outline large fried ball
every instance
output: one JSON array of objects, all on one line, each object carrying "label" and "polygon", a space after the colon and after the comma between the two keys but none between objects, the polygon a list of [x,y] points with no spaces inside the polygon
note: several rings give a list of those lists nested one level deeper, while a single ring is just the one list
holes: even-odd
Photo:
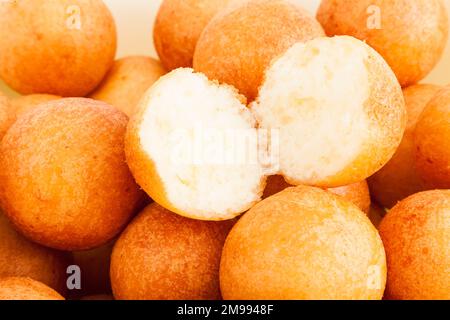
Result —
[{"label": "large fried ball", "polygon": [[51,101],[61,99],[61,97],[53,95],[45,94],[32,94],[28,95],[20,96],[11,100],[11,109],[13,120],[13,122],[21,115],[30,110],[31,110],[41,104]]},{"label": "large fried ball", "polygon": [[66,268],[71,264],[67,254],[32,243],[16,232],[4,214],[0,213],[0,278],[9,277],[28,277],[41,282],[61,293],[66,292]]},{"label": "large fried ball", "polygon": [[372,175],[391,159],[401,141],[406,124],[406,113],[402,92],[397,80],[389,67],[378,53],[363,42],[348,36],[320,38],[295,45],[277,59],[268,70],[257,100],[251,106],[261,129],[277,133],[273,135],[279,146],[279,173],[292,185],[302,184],[324,187],[338,187],[362,181]]},{"label": "large fried ball", "polygon": [[138,103],[144,94],[160,77],[166,73],[160,62],[149,57],[137,56],[132,56],[117,60],[114,65],[98,88],[94,92],[90,94],[90,98],[103,101],[117,108],[129,116],[133,114]]},{"label": "large fried ball", "polygon": [[94,89],[100,82],[113,63],[116,49],[116,32],[114,20],[106,5],[100,0],[15,0],[15,1],[0,1],[0,29],[2,33],[0,40],[0,77],[15,90],[23,94],[42,93],[53,94],[63,96],[84,96]]},{"label": "large fried ball", "polygon": [[162,63],[166,69],[170,71],[180,67],[192,67],[194,53],[197,42],[203,30],[214,16],[229,5],[233,3],[240,3],[248,0],[163,0],[156,18],[154,28],[154,44]]},{"label": "large fried ball", "polygon": [[450,279],[449,275],[450,265],[450,190],[437,190],[435,191],[428,191],[416,194],[402,201],[391,210],[383,220],[380,227],[380,232],[386,251],[388,267],[388,275],[386,295],[388,299],[421,300],[450,300]]},{"label": "large fried ball", "polygon": [[207,75],[210,79],[214,79],[234,86],[251,101],[257,96],[258,90],[263,81],[264,73],[271,61],[297,42],[301,42],[325,35],[319,23],[302,8],[297,5],[285,0],[252,0],[240,6],[233,6],[219,14],[208,24],[198,41],[194,57],[194,69]]},{"label": "large fried ball", "polygon": [[141,194],[125,162],[124,145],[124,136],[128,120],[125,115],[105,103],[83,98],[69,98],[49,102],[21,116],[9,130],[0,146],[0,174],[1,178],[0,193],[2,207],[17,229],[31,240],[50,247],[63,250],[82,250],[100,246],[116,236],[130,219],[134,209],[141,199]]},{"label": "large fried ball", "polygon": [[0,300],[65,300],[62,296],[52,289],[48,287],[44,284],[40,282],[24,277],[8,277],[0,279]]},{"label": "large fried ball", "polygon": [[386,275],[386,265],[384,249],[377,231],[365,214],[347,200],[317,188],[300,186],[295,188],[290,188],[260,202],[240,219],[227,238],[223,251],[220,269],[220,279],[221,291],[224,298],[233,300],[262,299],[345,299],[381,299],[384,291]]},{"label": "large fried ball", "polygon": [[[356,183],[342,187],[330,188],[325,189],[337,195],[340,195],[359,207],[363,212],[368,213],[370,209],[371,203],[371,197],[369,191],[368,185],[366,181]],[[266,187],[264,191],[263,198],[264,199],[275,194],[293,186],[286,182],[282,176],[276,175],[268,177]]]},{"label": "large fried ball", "polygon": [[127,162],[136,180],[152,199],[167,209],[186,217],[204,220],[224,220],[234,218],[252,207],[261,198],[265,182],[265,171],[261,162],[253,157],[258,146],[256,131],[256,121],[245,104],[245,98],[239,95],[234,88],[212,82],[200,73],[194,73],[192,69],[180,68],[164,76],[145,94],[128,126],[126,141]]},{"label": "large fried ball", "polygon": [[377,202],[387,208],[392,208],[398,201],[402,200],[411,195],[427,189],[423,180],[419,175],[416,168],[414,133],[417,122],[421,114],[430,100],[437,94],[441,87],[433,85],[421,84],[419,85],[414,85],[403,90],[406,103],[408,118],[407,127],[400,145],[393,157],[385,166],[368,180],[370,187],[371,193]]},{"label": "large fried ball", "polygon": [[328,36],[341,35],[349,35],[365,41],[382,55],[394,71],[401,85],[405,87],[416,83],[427,76],[442,56],[448,36],[448,16],[443,0],[322,0],[317,16]]},{"label": "large fried ball", "polygon": [[416,165],[420,175],[429,187],[443,189],[450,189],[450,85],[437,94],[429,103],[419,119],[414,135],[416,147]]},{"label": "large fried ball", "polygon": [[235,221],[213,222],[188,219],[175,214],[156,204],[150,204],[140,215],[134,219],[121,236],[114,247],[111,262],[111,280],[114,295],[116,299],[151,300],[158,299],[167,300],[207,300],[220,299],[219,278],[219,266],[222,249],[226,236]]}]

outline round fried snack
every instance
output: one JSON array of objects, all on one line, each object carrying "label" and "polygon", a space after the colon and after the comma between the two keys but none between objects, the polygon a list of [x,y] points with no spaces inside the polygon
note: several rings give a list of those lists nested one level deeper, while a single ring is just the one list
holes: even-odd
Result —
[{"label": "round fried snack", "polygon": [[234,86],[251,101],[254,100],[263,81],[264,73],[269,66],[272,60],[296,43],[308,40],[325,35],[319,23],[302,8],[288,1],[282,0],[252,0],[240,6],[233,6],[219,14],[208,24],[198,41],[194,56],[194,69],[207,75],[209,79],[214,79]]},{"label": "round fried snack", "polygon": [[418,0],[323,0],[316,16],[329,36],[340,35],[349,35],[365,41],[382,55],[394,71],[400,83],[404,87],[414,84],[425,78],[434,67],[442,56],[448,37],[448,16],[443,0],[432,0],[426,1]]},{"label": "round fried snack", "polygon": [[65,96],[84,96],[94,89],[101,81],[106,73],[112,65],[116,49],[116,34],[115,23],[109,10],[101,0],[16,0],[16,1],[0,1],[0,29],[2,33],[0,40],[0,77],[15,90],[23,94],[44,93]]},{"label": "round fried snack", "polygon": [[305,43],[298,43],[277,59],[266,73],[266,77],[258,98],[251,107],[261,128],[278,132],[280,160],[279,173],[292,185],[304,184],[325,187],[338,187],[362,181],[377,171],[391,159],[401,141],[406,124],[406,113],[402,92],[395,76],[380,55],[363,42],[351,37],[343,36],[331,38],[318,38]]},{"label": "round fried snack", "polygon": [[0,300],[64,300],[64,298],[55,291],[42,283],[25,277],[8,277],[0,279]]},{"label": "round fried snack", "polygon": [[408,117],[407,127],[400,145],[393,157],[383,168],[368,179],[370,187],[371,193],[375,200],[386,208],[391,208],[400,201],[411,195],[427,189],[423,180],[419,175],[416,168],[414,133],[417,122],[420,116],[427,104],[437,93],[442,88],[434,85],[420,84],[403,89]]},{"label": "round fried snack", "polygon": [[10,108],[11,108],[9,99],[0,92],[0,139],[2,139],[9,127],[12,123],[12,117]]},{"label": "round fried snack", "polygon": [[234,221],[213,222],[188,219],[175,214],[156,204],[151,204],[138,216],[134,219],[121,236],[114,247],[111,262],[111,280],[115,299],[150,300],[211,300],[220,299],[219,278],[219,266],[222,249],[225,239]]},{"label": "round fried snack", "polygon": [[130,219],[142,196],[125,162],[124,145],[124,138],[128,117],[105,103],[83,98],[68,98],[49,102],[21,116],[9,130],[0,146],[0,198],[3,209],[18,230],[31,240],[52,248],[69,251],[90,249],[104,244],[116,236]]},{"label": "round fried snack", "polygon": [[130,117],[134,112],[137,105],[143,95],[160,77],[166,73],[160,62],[150,57],[136,56],[132,56],[117,60],[101,84],[94,92],[90,94],[91,98],[105,102],[117,108]]},{"label": "round fried snack", "polygon": [[293,300],[366,299],[382,299],[386,277],[386,265],[384,249],[377,231],[365,214],[347,200],[318,188],[300,186],[287,189],[259,203],[243,216],[234,227],[227,238],[223,251],[220,269],[220,279],[221,291],[224,299],[236,300],[283,299]]},{"label": "round fried snack", "polygon": [[66,269],[70,261],[67,254],[32,243],[16,232],[6,217],[0,212],[0,278],[9,277],[28,277],[41,282],[47,285],[60,293],[64,294],[66,290]]},{"label": "round fried snack", "polygon": [[136,113],[131,119],[127,129],[126,146],[127,162],[137,182],[148,194],[152,199],[167,209],[186,217],[204,220],[222,220],[231,219],[251,208],[261,198],[265,183],[264,167],[258,159],[253,160],[258,144],[256,137],[256,122],[245,103],[245,98],[239,95],[235,89],[209,81],[205,76],[190,69],[177,69],[160,79],[143,97]]},{"label": "round fried snack", "polygon": [[163,0],[155,21],[153,37],[156,50],[165,68],[170,71],[180,67],[192,67],[195,48],[198,40],[203,30],[215,15],[232,3],[242,3],[248,0]]},{"label": "round fried snack", "polygon": [[416,194],[402,201],[391,210],[383,220],[380,227],[380,232],[386,251],[388,266],[388,276],[386,294],[388,299],[416,300],[450,300],[450,280],[449,276],[450,264],[450,190],[437,190],[435,191],[428,191]]},{"label": "round fried snack", "polygon": [[416,164],[418,172],[429,188],[450,189],[450,86],[448,86],[438,93],[429,103],[422,114],[417,124],[414,136],[416,147]]},{"label": "round fried snack", "polygon": [[21,115],[32,109],[36,108],[40,104],[60,99],[62,97],[53,95],[45,94],[33,94],[31,95],[20,96],[11,100],[11,105],[14,121]]},{"label": "round fried snack", "polygon": [[[371,203],[371,199],[367,182],[363,181],[346,186],[334,188],[329,188],[325,189],[337,195],[340,195],[359,207],[363,212],[368,213],[370,209]],[[263,198],[264,199],[282,191],[293,186],[286,182],[282,176],[276,175],[268,177],[266,187],[264,191]]]}]

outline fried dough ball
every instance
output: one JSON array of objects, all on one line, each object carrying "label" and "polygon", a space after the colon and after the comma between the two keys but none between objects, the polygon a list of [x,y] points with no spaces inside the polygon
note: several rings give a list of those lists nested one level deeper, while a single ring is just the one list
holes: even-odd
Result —
[{"label": "fried dough ball", "polygon": [[425,78],[438,62],[444,51],[448,37],[448,16],[443,0],[394,0],[323,0],[318,11],[317,18],[324,28],[328,36],[341,35],[349,35],[365,41],[382,55],[394,71],[400,83],[404,87],[414,84]]},{"label": "fried dough ball", "polygon": [[450,300],[450,279],[449,275],[450,265],[450,190],[437,190],[418,193],[402,201],[391,210],[383,220],[380,227],[380,232],[386,251],[388,267],[388,276],[386,294],[388,299],[416,300]]},{"label": "fried dough ball", "polygon": [[83,98],[69,98],[49,102],[21,116],[9,130],[0,146],[0,174],[1,178],[0,193],[1,203],[6,215],[20,232],[33,241],[56,249],[72,251],[90,249],[104,244],[116,236],[131,218],[137,204],[141,201],[142,195],[125,162],[124,145],[124,138],[128,117],[105,103]]},{"label": "fried dough ball", "polygon": [[10,223],[4,214],[0,213],[0,278],[9,277],[28,277],[43,283],[63,294],[66,290],[66,269],[70,263],[69,256],[62,252],[47,248],[31,242],[15,231]]},{"label": "fried dough ball", "polygon": [[267,72],[266,77],[258,98],[251,107],[261,129],[278,132],[277,138],[279,143],[279,173],[292,185],[302,184],[323,187],[339,187],[362,181],[376,172],[391,159],[401,141],[406,125],[406,113],[402,91],[392,71],[379,54],[363,42],[348,36],[330,38],[319,38],[303,43],[296,44],[274,62]]},{"label": "fried dough ball", "polygon": [[11,108],[9,99],[0,92],[0,139],[2,139],[9,127],[12,123],[12,117],[10,108]]},{"label": "fried dough ball", "polygon": [[85,96],[97,86],[112,65],[116,49],[116,34],[115,23],[109,10],[101,0],[17,0],[13,1],[0,1],[0,29],[2,33],[0,40],[0,77],[15,90],[22,94],[44,93],[65,96]]},{"label": "fried dough ball", "polygon": [[245,214],[232,229],[225,243],[220,268],[220,282],[222,294],[225,300],[291,299],[295,300],[362,299],[381,299],[384,291],[386,275],[386,265],[384,249],[377,231],[365,214],[347,200],[318,188],[300,186],[287,189],[262,201]]},{"label": "fried dough ball", "polygon": [[419,120],[414,134],[416,147],[416,152],[417,170],[422,178],[430,188],[446,189],[450,189],[450,86],[447,87],[441,91],[431,100],[422,114]]},{"label": "fried dough ball", "polygon": [[64,298],[55,291],[42,283],[25,277],[8,277],[0,279],[0,300],[64,300]]},{"label": "fried dough ball", "polygon": [[33,94],[31,95],[20,96],[11,100],[11,104],[13,116],[15,121],[19,116],[43,103],[44,103],[60,99],[62,97],[53,95],[45,94]]},{"label": "fried dough ball", "polygon": [[117,60],[101,84],[94,92],[90,94],[91,98],[105,102],[117,108],[129,117],[133,114],[138,103],[144,94],[160,77],[166,73],[160,62],[150,57],[136,56],[132,56]]},{"label": "fried dough ball", "polygon": [[[341,187],[324,189],[338,195],[342,196],[359,207],[363,212],[368,213],[371,205],[371,200],[368,186],[366,180],[361,182],[355,183],[350,185]],[[273,195],[286,189],[293,186],[286,182],[282,176],[276,175],[268,177],[266,187],[264,191],[263,199]]]},{"label": "fried dough ball", "polygon": [[414,133],[417,123],[421,114],[430,100],[434,97],[441,88],[440,86],[422,84],[414,85],[403,90],[406,102],[406,106],[408,117],[407,127],[401,143],[393,157],[381,170],[376,173],[368,180],[372,196],[382,205],[387,208],[391,208],[400,201],[411,195],[427,189],[423,180],[419,175],[416,168]]},{"label": "fried dough ball", "polygon": [[233,6],[219,14],[208,24],[198,41],[194,56],[194,69],[207,75],[209,79],[214,79],[234,86],[251,101],[254,100],[263,81],[264,75],[272,60],[296,43],[306,41],[318,37],[324,36],[323,30],[319,23],[303,8],[289,1],[281,0],[252,0],[240,6]]},{"label": "fried dough ball", "polygon": [[187,219],[171,212],[156,204],[151,204],[139,215],[131,223],[120,237],[114,248],[111,261],[111,281],[115,299],[150,300],[211,300],[220,299],[219,278],[219,266],[222,249],[225,239],[234,221],[214,222]]},{"label": "fried dough ball", "polygon": [[248,0],[163,0],[156,18],[154,28],[154,44],[162,63],[166,69],[170,71],[180,67],[192,67],[192,62],[196,45],[199,38],[203,30],[214,16],[229,5],[235,3],[242,3]]},{"label": "fried dough ball", "polygon": [[[239,95],[235,89],[209,81],[205,76],[190,69],[177,69],[160,79],[145,95],[139,104],[138,111],[131,119],[127,129],[126,148],[127,162],[137,182],[153,200],[167,209],[189,218],[214,221],[232,219],[249,209],[261,199],[265,182],[265,166],[259,161],[251,161],[258,145],[257,139],[252,139],[256,130],[256,121],[245,104],[245,98]],[[247,148],[247,136],[251,136],[249,141]]]}]

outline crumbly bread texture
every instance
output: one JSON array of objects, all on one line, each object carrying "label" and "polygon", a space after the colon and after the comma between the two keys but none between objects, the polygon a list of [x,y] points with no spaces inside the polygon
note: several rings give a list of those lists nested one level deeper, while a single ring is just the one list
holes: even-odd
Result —
[{"label": "crumbly bread texture", "polygon": [[450,190],[436,190],[415,194],[402,201],[391,210],[383,220],[380,227],[380,232],[386,252],[388,265],[388,276],[386,294],[387,299],[404,300],[450,300],[450,280],[449,276],[450,264]]},{"label": "crumbly bread texture", "polygon": [[400,143],[406,124],[406,112],[401,88],[392,71],[379,54],[363,42],[348,36],[330,38],[319,38],[303,43],[296,44],[276,60],[268,70],[257,100],[251,107],[261,128],[279,131],[280,161],[280,173],[292,185],[304,184],[325,187],[336,187],[350,184],[364,180],[377,171],[390,160]]},{"label": "crumbly bread texture", "polygon": [[[126,149],[127,161],[138,184],[157,202],[166,208],[183,216],[205,220],[220,220],[231,219],[252,207],[261,198],[265,184],[264,166],[254,156],[259,146],[252,138],[256,130],[256,122],[245,104],[245,98],[239,95],[233,88],[208,81],[204,74],[194,73],[192,69],[177,69],[162,78],[149,90],[141,101],[137,112],[132,118],[128,126],[126,141]],[[251,140],[246,140],[249,135]]]},{"label": "crumbly bread texture", "polygon": [[232,229],[225,243],[220,268],[220,279],[221,291],[224,299],[238,300],[269,299],[307,300],[352,299],[382,299],[386,278],[386,265],[384,249],[377,231],[365,214],[349,201],[318,188],[300,186],[287,189],[262,201],[245,214]]},{"label": "crumbly bread texture", "polygon": [[448,14],[443,0],[375,0],[323,0],[317,14],[317,18],[324,28],[328,36],[343,35],[353,36],[361,40],[365,41],[382,55],[394,71],[403,87],[409,86],[418,82],[427,76],[442,56],[448,37]]}]

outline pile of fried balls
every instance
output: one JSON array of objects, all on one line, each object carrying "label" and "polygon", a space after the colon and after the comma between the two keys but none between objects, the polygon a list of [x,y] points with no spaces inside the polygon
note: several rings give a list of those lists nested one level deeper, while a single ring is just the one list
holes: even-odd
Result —
[{"label": "pile of fried balls", "polygon": [[[444,0],[322,0],[316,18],[292,0],[163,0],[155,22],[153,39],[160,61],[144,56],[130,56],[116,60],[117,33],[113,16],[102,0],[0,0],[0,78],[21,97],[0,96],[0,300],[219,300],[331,300],[415,300],[450,299],[450,87],[421,83],[442,57],[449,34],[449,20]],[[226,154],[237,146],[219,135],[232,132],[235,138],[257,132],[253,150],[258,154],[272,154],[271,161],[207,158],[212,154]],[[68,270],[78,270],[79,286],[70,286],[74,274]],[[201,156],[187,157],[198,146]],[[268,144],[262,143],[261,132],[267,133]]]}]

